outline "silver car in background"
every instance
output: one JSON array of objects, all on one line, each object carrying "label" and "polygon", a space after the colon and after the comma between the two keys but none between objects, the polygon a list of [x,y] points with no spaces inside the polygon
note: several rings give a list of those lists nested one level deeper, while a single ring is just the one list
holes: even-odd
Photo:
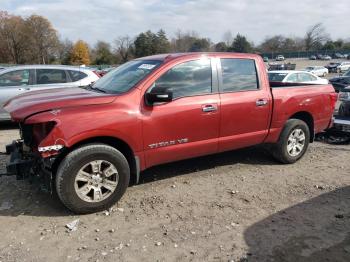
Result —
[{"label": "silver car in background", "polygon": [[47,65],[26,65],[22,66],[15,66],[9,67],[0,71],[0,121],[9,120],[10,116],[3,108],[4,103],[11,98],[29,91],[34,91],[55,88],[75,87],[82,86],[87,86],[99,79],[99,76],[91,69],[84,67],[67,66]]}]

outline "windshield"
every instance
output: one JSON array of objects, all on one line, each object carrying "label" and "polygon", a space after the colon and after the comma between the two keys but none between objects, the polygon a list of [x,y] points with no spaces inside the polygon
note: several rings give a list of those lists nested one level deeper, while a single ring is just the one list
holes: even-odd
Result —
[{"label": "windshield", "polygon": [[282,82],[283,80],[287,75],[287,73],[268,73],[270,83],[271,82]]},{"label": "windshield", "polygon": [[133,60],[122,65],[113,70],[103,77],[96,81],[92,88],[94,88],[105,91],[107,93],[115,93],[117,94],[127,92],[154,70],[163,62],[159,60]]},{"label": "windshield", "polygon": [[312,70],[316,68],[313,67],[306,67],[306,70]]},{"label": "windshield", "polygon": [[345,75],[343,76],[349,76],[350,78],[350,70],[349,70],[343,74]]}]

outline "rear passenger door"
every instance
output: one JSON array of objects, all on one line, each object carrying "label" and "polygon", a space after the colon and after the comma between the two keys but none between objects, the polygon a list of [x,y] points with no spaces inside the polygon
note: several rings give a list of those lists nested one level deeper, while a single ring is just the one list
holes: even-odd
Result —
[{"label": "rear passenger door", "polygon": [[219,150],[224,151],[262,143],[268,132],[270,115],[272,103],[270,90],[266,87],[263,88],[258,73],[255,59],[225,58],[217,59],[217,63],[219,75],[219,85],[221,104],[221,114],[219,144]]}]

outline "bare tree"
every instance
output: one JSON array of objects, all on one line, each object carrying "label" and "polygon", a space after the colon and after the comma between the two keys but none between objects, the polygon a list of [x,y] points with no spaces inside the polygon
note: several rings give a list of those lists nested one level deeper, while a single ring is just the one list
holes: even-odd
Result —
[{"label": "bare tree", "polygon": [[330,39],[329,35],[326,31],[325,28],[322,23],[318,23],[308,28],[310,29],[306,32],[305,39],[305,49],[308,51],[314,49],[320,49],[324,43]]},{"label": "bare tree", "polygon": [[114,48],[117,55],[118,56],[120,57],[122,63],[129,61],[132,57],[133,47],[133,40],[130,36],[126,35],[125,36],[121,36],[117,38],[114,42],[115,48]]},{"label": "bare tree", "polygon": [[223,34],[223,41],[225,42],[226,46],[231,46],[233,42],[234,38],[231,31],[229,30],[227,31]]},{"label": "bare tree", "polygon": [[59,45],[59,41],[56,30],[52,26],[50,22],[45,18],[41,16],[36,15],[32,15],[27,18],[25,22],[27,27],[27,31],[29,35],[29,39],[31,46],[31,54],[33,57],[33,61],[44,64],[48,63],[51,56],[55,56],[58,57]]},{"label": "bare tree", "polygon": [[8,56],[7,57],[8,61],[4,61],[6,62],[19,64],[24,63],[26,58],[25,53],[28,45],[26,41],[25,27],[24,20],[19,16],[15,16],[11,15],[6,12],[0,11],[0,38],[1,44],[0,46],[4,49],[0,52]]}]

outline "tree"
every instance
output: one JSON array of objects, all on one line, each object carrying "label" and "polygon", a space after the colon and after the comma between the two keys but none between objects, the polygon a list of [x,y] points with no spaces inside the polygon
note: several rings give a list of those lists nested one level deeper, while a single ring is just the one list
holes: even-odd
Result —
[{"label": "tree", "polygon": [[226,31],[223,35],[223,40],[226,45],[227,46],[231,46],[233,42],[233,37],[231,31]]},{"label": "tree", "polygon": [[74,45],[72,50],[71,59],[71,64],[78,65],[89,65],[90,63],[90,57],[88,45],[83,41],[82,40],[78,40]]},{"label": "tree", "polygon": [[128,61],[132,58],[134,50],[133,49],[133,42],[131,38],[127,35],[119,37],[114,41],[115,48],[115,52],[121,63],[124,63]]},{"label": "tree", "polygon": [[160,29],[155,36],[154,40],[153,38],[154,49],[154,53],[159,53],[157,54],[164,53],[168,53],[170,50],[170,43],[168,39],[164,30]]},{"label": "tree", "polygon": [[307,51],[320,49],[324,43],[330,39],[330,38],[324,27],[322,23],[318,23],[308,28],[310,29],[306,32],[305,39],[305,48]]},{"label": "tree", "polygon": [[217,43],[214,47],[215,51],[218,52],[224,52],[228,51],[228,47],[225,42],[221,42]]},{"label": "tree", "polygon": [[94,55],[94,64],[98,65],[102,65],[107,64],[109,65],[113,63],[114,58],[112,53],[111,51],[111,47],[109,43],[101,41],[98,41],[93,51]]},{"label": "tree", "polygon": [[156,37],[156,35],[149,30],[150,31],[148,31],[144,33],[140,33],[136,38],[134,42],[135,50],[135,55],[136,57],[140,57],[152,55],[154,54],[154,45],[153,47],[154,40]]},{"label": "tree", "polygon": [[245,36],[242,35],[238,33],[235,38],[232,44],[231,49],[232,51],[244,53],[248,53],[252,51],[252,46],[248,41]]},{"label": "tree", "polygon": [[335,50],[336,48],[335,43],[334,45],[333,41],[327,41],[322,48],[324,50]]},{"label": "tree", "polygon": [[68,39],[66,39],[62,41],[58,44],[58,62],[62,64],[68,65],[71,64],[71,59],[73,48],[73,42]]},{"label": "tree", "polygon": [[1,53],[4,59],[4,62],[20,64],[26,62],[26,51],[28,47],[27,38],[24,19],[19,16],[15,16],[11,15],[6,12],[0,11],[0,40],[1,44],[0,45],[2,49]]},{"label": "tree", "polygon": [[205,38],[201,38],[199,39],[195,39],[192,44],[188,51],[193,52],[198,52],[209,51],[210,45],[210,40]]},{"label": "tree", "polygon": [[40,64],[44,64],[48,63],[50,58],[54,55],[57,59],[58,53],[59,42],[56,30],[52,26],[50,22],[45,18],[41,16],[36,15],[32,15],[25,20],[26,28],[27,26],[28,42],[30,43],[31,51],[30,56],[32,57],[31,61],[35,61],[35,62]]}]

